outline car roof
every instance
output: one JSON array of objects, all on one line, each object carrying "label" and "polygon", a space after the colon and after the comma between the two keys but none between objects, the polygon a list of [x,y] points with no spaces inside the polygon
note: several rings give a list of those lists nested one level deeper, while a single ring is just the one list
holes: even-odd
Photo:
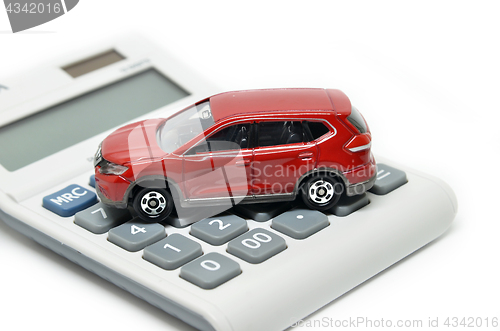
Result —
[{"label": "car roof", "polygon": [[[334,100],[334,105],[345,106],[346,100],[349,105],[350,112],[350,101],[340,90],[305,88],[293,88],[291,89],[272,89],[248,90],[229,92],[216,95],[210,98],[210,105],[213,118],[217,122],[229,116],[244,115],[265,112],[294,111],[335,111],[331,101]],[[337,98],[339,102],[335,101]]]}]

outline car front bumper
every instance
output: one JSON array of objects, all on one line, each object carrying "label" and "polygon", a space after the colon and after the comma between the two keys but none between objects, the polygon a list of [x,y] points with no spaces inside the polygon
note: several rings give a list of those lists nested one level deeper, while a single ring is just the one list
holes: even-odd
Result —
[{"label": "car front bumper", "polygon": [[105,175],[98,172],[100,171],[96,171],[95,175],[96,185],[96,192],[101,202],[107,205],[122,209],[127,208],[128,202],[126,198],[127,194],[126,193],[130,186],[131,182],[121,176],[113,175]]}]

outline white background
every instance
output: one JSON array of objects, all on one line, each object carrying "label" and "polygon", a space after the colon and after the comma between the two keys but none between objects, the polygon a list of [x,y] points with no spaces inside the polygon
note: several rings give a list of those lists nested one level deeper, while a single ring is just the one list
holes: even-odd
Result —
[{"label": "white background", "polygon": [[[500,267],[499,182],[500,150],[499,127],[500,97],[500,3],[496,1],[279,1],[151,1],[85,0],[65,16],[23,33],[11,34],[6,12],[0,8],[0,79],[20,73],[66,53],[70,54],[96,41],[137,30],[225,90],[270,87],[329,87],[343,90],[366,118],[371,128],[375,153],[444,179],[455,189],[459,204],[459,212],[451,228],[439,239],[370,280],[309,317],[318,320],[326,317],[340,320],[361,317],[377,320],[423,319],[425,326],[430,317],[444,323],[445,317],[459,317],[500,318]],[[0,221],[0,329],[8,330],[191,330],[190,327],[15,232]]]}]

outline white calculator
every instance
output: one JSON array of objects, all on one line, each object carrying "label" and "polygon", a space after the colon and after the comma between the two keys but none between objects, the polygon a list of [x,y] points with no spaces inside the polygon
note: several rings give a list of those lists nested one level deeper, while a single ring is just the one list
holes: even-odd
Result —
[{"label": "white calculator", "polygon": [[[457,202],[453,191],[443,181],[376,156],[378,176],[373,188],[364,195],[343,199],[329,212],[310,211],[298,201],[269,204],[238,205],[222,213],[189,225],[174,217],[162,223],[143,223],[127,210],[113,209],[99,202],[95,192],[93,156],[100,142],[117,127],[142,119],[164,117],[219,91],[213,84],[204,80],[162,50],[140,37],[130,37],[100,45],[72,57],[65,57],[29,73],[2,81],[0,97],[0,219],[15,229],[50,249],[200,330],[242,331],[249,330],[283,330],[435,239],[446,231],[457,213]],[[62,202],[71,201],[71,207],[61,214],[43,205],[47,198]]]}]

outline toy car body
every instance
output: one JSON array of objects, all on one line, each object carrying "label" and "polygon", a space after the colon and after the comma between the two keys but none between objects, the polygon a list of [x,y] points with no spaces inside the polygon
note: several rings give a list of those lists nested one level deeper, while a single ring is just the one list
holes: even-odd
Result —
[{"label": "toy car body", "polygon": [[161,220],[168,216],[175,205],[177,209],[199,206],[225,205],[229,207],[238,204],[295,200],[299,194],[309,208],[321,210],[329,209],[336,204],[341,194],[352,195],[362,194],[373,186],[376,176],[376,164],[371,152],[371,135],[365,120],[342,91],[331,89],[269,89],[229,92],[215,95],[181,111],[166,119],[145,120],[122,127],[111,134],[100,145],[94,160],[97,193],[103,203],[120,208],[132,205],[137,214],[145,220]]}]

